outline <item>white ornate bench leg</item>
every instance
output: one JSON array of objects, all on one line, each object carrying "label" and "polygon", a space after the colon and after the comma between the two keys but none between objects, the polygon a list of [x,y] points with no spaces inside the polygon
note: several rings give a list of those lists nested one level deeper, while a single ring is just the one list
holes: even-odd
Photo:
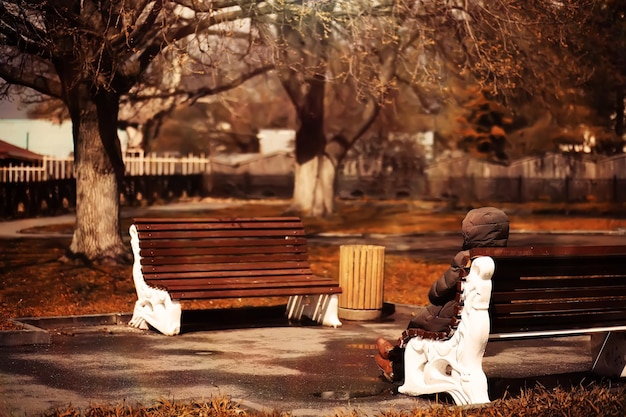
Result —
[{"label": "white ornate bench leg", "polygon": [[138,294],[138,300],[135,305],[133,316],[129,323],[129,325],[143,329],[148,329],[147,323],[165,335],[175,335],[180,333],[180,327],[182,311],[180,303],[176,301],[172,301],[168,293],[162,290],[149,288],[141,295]]},{"label": "white ornate bench leg", "polygon": [[286,309],[286,315],[289,320],[299,320],[302,316],[302,312],[305,306],[306,300],[305,296],[298,295],[294,295],[289,297]]},{"label": "white ornate bench leg", "polygon": [[420,395],[447,392],[452,396],[456,404],[460,405],[469,404],[468,398],[465,394],[459,377],[458,366],[454,357],[458,343],[458,339],[454,337],[444,341],[426,340],[419,338],[415,338],[409,341],[405,354],[405,380],[403,385],[399,388],[399,392],[410,395]]},{"label": "white ornate bench leg", "polygon": [[482,369],[477,369],[470,373],[460,374],[462,392],[465,394],[468,404],[480,404],[489,403],[490,401],[488,394],[488,388],[487,379]]},{"label": "white ornate bench leg", "polygon": [[464,393],[458,377],[457,364],[451,362],[449,357],[442,356],[431,360],[426,364],[425,371],[425,382],[428,386],[433,388],[431,392],[448,392],[454,399],[456,404],[463,405],[468,403],[467,399]]},{"label": "white ornate bench leg", "polygon": [[397,391],[410,395],[418,395],[448,392],[458,405],[489,403],[487,380],[482,368],[482,360],[489,335],[489,321],[488,310],[491,294],[491,279],[494,269],[494,261],[488,257],[482,257],[474,260],[469,274],[464,285],[464,305],[460,324],[450,339],[444,341],[428,340],[416,338],[410,340],[405,351],[405,382]]},{"label": "white ornate bench leg", "polygon": [[317,320],[323,325],[332,327],[336,328],[342,326],[342,322],[339,320],[338,313],[338,294],[332,294],[328,295],[319,296],[318,304],[320,308],[321,317],[321,321]]},{"label": "white ornate bench leg", "polygon": [[488,339],[489,327],[481,329],[480,323],[482,322],[484,326],[488,326],[488,317],[486,309],[484,310],[475,310],[473,314],[484,314],[486,317],[481,321],[475,320],[477,325],[475,331],[478,336],[482,333],[483,337],[470,337],[461,333],[469,330],[464,327],[459,329],[461,338],[463,342],[459,347],[457,354],[458,360],[458,375],[460,387],[463,394],[467,400],[467,404],[481,404],[489,402],[487,378],[482,368],[482,361],[486,345]]},{"label": "white ornate bench leg", "polygon": [[465,305],[463,309],[461,323],[457,330],[460,340],[457,355],[462,389],[471,404],[489,403],[487,378],[482,368],[482,363],[487,343],[489,338],[490,324],[488,309],[491,297],[492,286],[491,277],[495,268],[494,261],[489,257],[480,257],[473,261],[470,273],[467,277],[465,295]]},{"label": "white ornate bench leg", "polygon": [[335,293],[330,295],[324,294],[319,295],[303,296],[300,295],[291,296],[288,301],[286,313],[289,319],[301,320],[303,317],[307,317],[314,321],[326,326],[338,327],[342,325],[338,317],[338,297]]},{"label": "white ornate bench leg", "polygon": [[180,333],[181,311],[180,303],[172,300],[170,296],[166,291],[150,287],[146,283],[143,277],[141,267],[141,260],[138,235],[136,228],[132,225],[129,231],[131,238],[131,245],[134,255],[133,274],[133,278],[138,298],[129,325],[137,328],[146,329],[150,325],[165,335],[174,335]]},{"label": "white ornate bench leg", "polygon": [[132,327],[138,328],[144,330],[148,330],[149,327],[141,312],[143,307],[143,303],[138,300],[135,304],[133,315],[131,319],[128,324]]},{"label": "white ornate bench leg", "polygon": [[416,396],[425,394],[426,386],[424,379],[424,370],[427,360],[424,349],[426,342],[425,340],[419,338],[415,338],[410,340],[406,348],[404,357],[405,377],[403,385],[398,388],[398,392],[408,395]]}]

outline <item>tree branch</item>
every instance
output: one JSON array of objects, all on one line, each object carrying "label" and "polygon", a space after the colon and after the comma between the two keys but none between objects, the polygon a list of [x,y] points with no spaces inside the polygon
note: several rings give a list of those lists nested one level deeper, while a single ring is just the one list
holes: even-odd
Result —
[{"label": "tree branch", "polygon": [[12,46],[27,54],[36,55],[45,58],[51,57],[45,47],[38,43],[30,39],[45,39],[45,33],[41,30],[35,27],[32,22],[28,22],[27,17],[20,18],[8,10],[3,3],[0,3],[0,33],[3,37],[1,43],[5,45]]},{"label": "tree branch", "polygon": [[23,69],[12,66],[6,64],[0,63],[0,76],[9,83],[28,87],[47,95],[61,99],[62,97],[62,87],[60,82],[31,72],[25,72]]},{"label": "tree branch", "polygon": [[188,93],[189,100],[193,103],[202,97],[216,94],[233,89],[244,83],[246,81],[259,75],[274,69],[274,65],[268,65],[252,69],[251,71],[243,74],[239,74],[239,76],[231,81],[231,82],[214,87],[202,87],[192,92]]}]

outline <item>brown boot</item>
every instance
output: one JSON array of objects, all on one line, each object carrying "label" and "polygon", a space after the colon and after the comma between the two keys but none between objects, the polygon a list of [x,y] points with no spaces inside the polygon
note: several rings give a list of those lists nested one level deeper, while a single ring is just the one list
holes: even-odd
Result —
[{"label": "brown boot", "polygon": [[394,346],[390,342],[385,339],[381,337],[379,337],[376,341],[376,346],[379,353],[384,359],[388,359],[388,352],[394,348]]},{"label": "brown boot", "polygon": [[375,355],[375,360],[377,365],[382,372],[384,379],[389,382],[393,382],[393,372],[392,363],[388,360],[384,359],[380,354]]}]

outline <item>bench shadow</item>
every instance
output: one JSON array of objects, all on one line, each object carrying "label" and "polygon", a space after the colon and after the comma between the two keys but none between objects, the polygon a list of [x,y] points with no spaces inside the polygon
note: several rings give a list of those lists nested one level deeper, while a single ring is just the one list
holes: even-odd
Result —
[{"label": "bench shadow", "polygon": [[[273,306],[235,307],[220,309],[210,309],[182,310],[181,319],[181,334],[215,330],[271,327],[312,326],[321,326],[317,322],[306,317],[299,320],[289,320],[286,316],[287,303]],[[372,322],[384,322],[397,321],[394,317],[395,307],[393,303],[384,303],[381,312],[381,318]]]},{"label": "bench shadow", "polygon": [[181,318],[181,334],[215,330],[269,327],[310,326],[319,324],[311,320],[305,319],[297,321],[291,321],[285,316],[286,304],[274,306],[245,307],[217,309],[195,310],[183,310]]}]

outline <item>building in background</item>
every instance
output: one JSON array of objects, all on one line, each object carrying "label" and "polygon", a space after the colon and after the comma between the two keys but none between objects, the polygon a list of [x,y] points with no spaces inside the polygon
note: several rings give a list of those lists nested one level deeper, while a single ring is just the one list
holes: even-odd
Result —
[{"label": "building in background", "polygon": [[43,156],[12,144],[2,140],[0,140],[0,166],[8,166],[9,164],[16,165],[18,164],[31,165],[42,161]]},{"label": "building in background", "polygon": [[66,157],[73,153],[72,126],[70,121],[59,124],[48,120],[22,119],[0,119],[0,137],[7,142],[14,145],[39,154],[50,156]]},{"label": "building in background", "polygon": [[[73,155],[73,142],[72,123],[68,120],[59,123],[58,120],[34,119],[28,118],[28,110],[27,105],[21,103],[18,98],[10,99],[0,99],[0,138],[5,142],[35,153],[46,156],[61,157],[67,157]],[[128,134],[123,131],[118,132],[123,151],[128,141]]]}]

